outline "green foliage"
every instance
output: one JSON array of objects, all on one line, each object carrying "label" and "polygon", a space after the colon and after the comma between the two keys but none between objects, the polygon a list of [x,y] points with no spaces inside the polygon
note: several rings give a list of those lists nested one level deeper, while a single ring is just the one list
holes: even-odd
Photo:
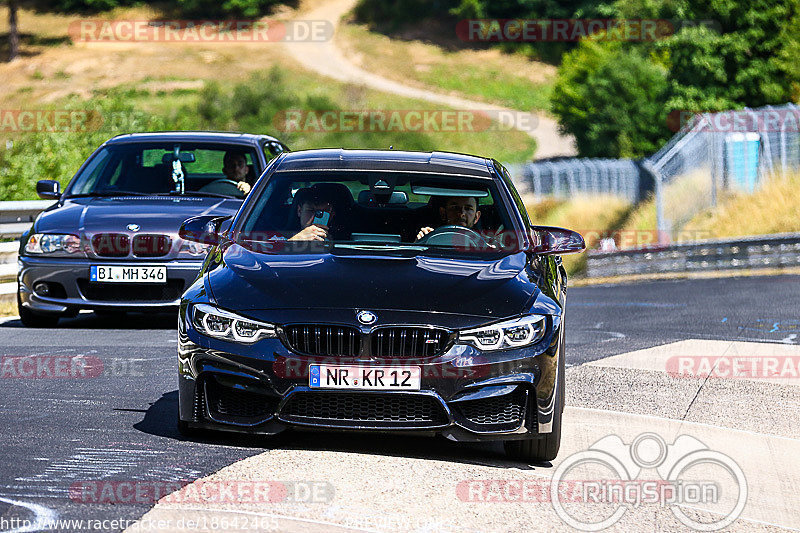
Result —
[{"label": "green foliage", "polygon": [[155,117],[136,110],[128,103],[124,93],[112,93],[103,98],[95,98],[89,101],[74,100],[59,108],[87,113],[88,119],[79,121],[78,131],[63,131],[57,132],[43,131],[27,134],[13,141],[13,148],[0,151],[0,200],[20,200],[35,198],[35,182],[41,179],[58,179],[63,186],[67,184],[82,162],[101,144],[114,135],[133,132],[165,130],[168,123],[175,129],[174,122],[163,117]]},{"label": "green foliage", "polygon": [[283,71],[276,67],[266,73],[256,73],[246,82],[227,88],[215,83],[207,84],[201,93],[195,112],[200,122],[197,126],[202,129],[243,131],[276,135],[293,149],[332,147],[353,148],[385,148],[392,145],[408,150],[434,150],[437,146],[433,139],[422,133],[410,131],[383,132],[379,131],[281,131],[286,111],[338,111],[342,109],[338,103],[325,95],[312,93],[304,95],[299,94],[285,78]]},{"label": "green foliage", "polygon": [[225,0],[221,1],[215,0],[177,0],[175,7],[182,14],[187,16],[210,17],[232,17],[255,18],[268,14],[275,5],[287,2],[280,0]]},{"label": "green foliage", "polygon": [[245,82],[229,86],[209,82],[199,93],[183,99],[180,105],[161,107],[159,112],[148,114],[140,110],[146,105],[156,103],[151,94],[134,88],[110,90],[85,101],[76,98],[58,106],[59,110],[86,111],[89,118],[75,131],[27,133],[14,140],[12,149],[0,149],[0,200],[22,200],[35,198],[35,182],[41,179],[58,179],[64,187],[88,156],[105,141],[118,134],[149,131],[184,130],[207,130],[242,131],[275,135],[293,149],[332,147],[355,148],[386,148],[392,144],[399,149],[428,151],[442,148],[442,140],[423,133],[411,131],[378,131],[280,132],[281,115],[288,110],[310,111],[334,111],[342,108],[328,95],[314,93],[302,94],[295,87],[299,80],[287,80],[281,70],[276,67],[268,72],[256,73]]},{"label": "green foliage", "polygon": [[393,30],[403,25],[419,21],[428,18],[447,16],[450,10],[457,6],[457,0],[359,0],[354,10],[356,19],[376,26]]},{"label": "green foliage", "polygon": [[634,50],[628,50],[619,43],[584,40],[578,48],[565,56],[552,97],[552,110],[557,117],[564,131],[575,136],[579,152],[585,157],[641,157],[654,151],[669,137],[663,107],[667,85],[665,70]]},{"label": "green foliage", "polygon": [[124,7],[136,4],[137,0],[45,0],[34,3],[37,8],[43,11],[51,11],[67,13],[95,13],[110,10],[119,7]]},{"label": "green foliage", "polygon": [[[177,0],[175,3],[155,4],[171,16],[180,16],[210,18],[215,17],[232,17],[255,18],[268,14],[275,5],[283,3],[294,3],[292,0],[231,0]],[[95,13],[149,2],[141,0],[34,0],[34,4],[38,10],[70,13]]]}]

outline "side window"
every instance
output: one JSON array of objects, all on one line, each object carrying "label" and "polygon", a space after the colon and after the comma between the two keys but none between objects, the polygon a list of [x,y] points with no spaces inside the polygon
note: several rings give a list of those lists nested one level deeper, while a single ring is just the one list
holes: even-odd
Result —
[{"label": "side window", "polygon": [[497,161],[493,161],[497,173],[501,176],[507,187],[522,218],[526,228],[530,228],[532,225],[525,205],[518,193],[506,168],[501,165]]}]

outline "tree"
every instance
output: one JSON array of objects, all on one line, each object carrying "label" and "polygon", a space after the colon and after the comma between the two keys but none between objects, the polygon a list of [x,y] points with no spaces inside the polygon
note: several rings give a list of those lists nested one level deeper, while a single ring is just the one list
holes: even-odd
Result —
[{"label": "tree", "polygon": [[667,85],[666,70],[635,49],[625,46],[618,42],[586,39],[574,50],[565,55],[551,99],[552,111],[558,118],[563,131],[574,136],[580,155],[588,157],[643,157],[657,150],[669,136],[664,108]]},{"label": "tree", "polygon": [[19,50],[19,39],[18,24],[17,22],[18,18],[17,14],[18,10],[17,0],[8,0],[9,20],[9,61],[13,61],[18,56]]}]

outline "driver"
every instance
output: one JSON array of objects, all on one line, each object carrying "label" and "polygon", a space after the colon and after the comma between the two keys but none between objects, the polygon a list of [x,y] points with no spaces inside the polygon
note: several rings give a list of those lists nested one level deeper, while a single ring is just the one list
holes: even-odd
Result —
[{"label": "driver", "polygon": [[224,156],[223,161],[223,166],[222,171],[226,178],[237,183],[237,187],[242,193],[246,195],[250,192],[252,185],[247,181],[248,173],[248,167],[246,157],[244,153],[236,151],[227,151]]},{"label": "driver", "polygon": [[[460,226],[472,229],[480,218],[481,213],[478,209],[477,197],[455,196],[444,198],[443,205],[439,209],[440,217],[443,225],[451,225]],[[424,227],[417,233],[417,240],[419,240],[429,233],[435,230],[431,227]]]}]

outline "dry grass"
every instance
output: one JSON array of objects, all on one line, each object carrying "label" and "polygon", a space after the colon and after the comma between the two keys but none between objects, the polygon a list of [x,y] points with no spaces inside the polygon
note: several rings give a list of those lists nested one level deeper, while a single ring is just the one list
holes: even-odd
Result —
[{"label": "dry grass", "polygon": [[[706,232],[688,231],[686,225],[697,213],[709,208],[711,200],[711,178],[707,171],[701,170],[675,179],[664,188],[664,214],[667,227],[671,229],[669,240],[680,241],[700,240],[711,236]],[[617,244],[619,248],[633,248],[659,244],[655,200],[651,198],[639,204],[622,227]]]},{"label": "dry grass", "polygon": [[15,316],[18,314],[17,311],[16,301],[12,300],[0,300],[0,317],[11,316]]},{"label": "dry grass", "polygon": [[[676,180],[665,188],[664,214],[667,225],[671,229],[670,240],[676,242],[687,242],[710,239],[791,232],[800,232],[800,199],[797,194],[800,183],[800,174],[785,176],[775,176],[768,180],[753,194],[735,193],[721,194],[716,207],[711,207],[710,179],[707,174],[700,172]],[[656,209],[654,200],[650,199],[638,206],[623,226],[627,238],[619,247],[630,248],[650,245],[658,243],[656,228]]]},{"label": "dry grass", "polygon": [[684,228],[684,233],[696,233],[707,234],[709,238],[721,238],[790,232],[800,232],[800,197],[797,192],[800,187],[800,173],[786,176],[775,176],[767,180],[755,193],[747,195],[743,194],[732,195],[722,200],[716,209],[706,210],[693,218]]},{"label": "dry grass", "polygon": [[[526,204],[532,223],[539,225],[559,226],[577,231],[583,235],[588,249],[598,248],[601,237],[614,232],[630,213],[631,207],[629,203],[615,196],[579,196],[566,201],[559,201],[551,199],[545,199],[539,202],[530,202]],[[586,253],[564,256],[564,264],[570,274],[579,274],[585,269],[586,259]]]}]

